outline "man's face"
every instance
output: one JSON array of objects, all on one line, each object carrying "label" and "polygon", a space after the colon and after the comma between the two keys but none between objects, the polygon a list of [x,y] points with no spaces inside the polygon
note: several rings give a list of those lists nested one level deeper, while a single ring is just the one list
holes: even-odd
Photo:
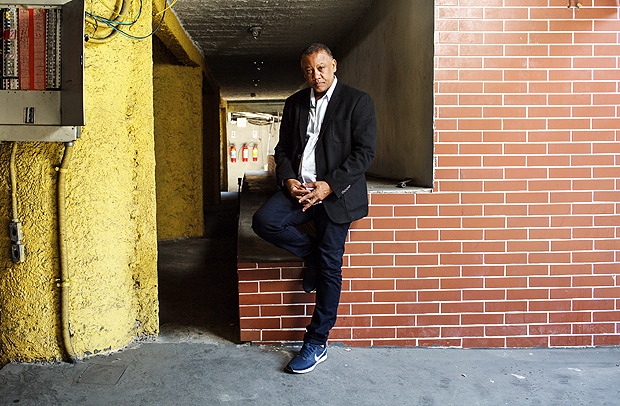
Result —
[{"label": "man's face", "polygon": [[336,61],[323,51],[318,52],[310,55],[303,55],[301,61],[302,70],[305,78],[310,87],[314,89],[315,93],[315,96],[319,97],[323,96],[333,83],[337,65]]}]

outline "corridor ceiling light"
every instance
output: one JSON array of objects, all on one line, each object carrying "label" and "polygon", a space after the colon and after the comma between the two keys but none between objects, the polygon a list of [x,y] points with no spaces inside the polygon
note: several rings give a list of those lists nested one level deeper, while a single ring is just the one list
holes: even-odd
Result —
[{"label": "corridor ceiling light", "polygon": [[252,26],[254,27],[250,27],[249,30],[251,33],[254,39],[258,39],[260,37],[262,30],[263,29],[259,26]]}]

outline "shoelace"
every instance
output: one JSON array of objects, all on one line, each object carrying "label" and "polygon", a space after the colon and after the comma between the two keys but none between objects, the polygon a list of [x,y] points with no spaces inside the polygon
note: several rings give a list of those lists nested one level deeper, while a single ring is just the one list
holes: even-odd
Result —
[{"label": "shoelace", "polygon": [[308,359],[317,349],[322,347],[321,345],[310,343],[304,343],[300,351],[300,356],[306,359]]}]

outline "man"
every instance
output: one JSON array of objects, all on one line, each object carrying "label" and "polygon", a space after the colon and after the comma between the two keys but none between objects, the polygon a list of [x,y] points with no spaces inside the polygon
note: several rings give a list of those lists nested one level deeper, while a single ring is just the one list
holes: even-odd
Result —
[{"label": "man", "polygon": [[[350,223],[368,215],[368,205],[365,173],[374,158],[376,142],[376,122],[373,102],[369,95],[341,83],[336,77],[337,63],[328,47],[322,44],[312,44],[303,51],[301,61],[302,70],[309,87],[294,94],[286,100],[281,123],[279,141],[275,149],[276,175],[280,190],[253,215],[253,230],[262,238],[304,259],[307,266],[302,286],[307,293],[316,290],[316,304],[311,322],[307,327],[302,348],[284,370],[291,373],[304,373],[312,371],[317,364],[326,359],[328,334],[336,322],[342,282],[341,269],[345,243]],[[295,227],[313,220],[316,236],[311,236],[300,231]]]}]

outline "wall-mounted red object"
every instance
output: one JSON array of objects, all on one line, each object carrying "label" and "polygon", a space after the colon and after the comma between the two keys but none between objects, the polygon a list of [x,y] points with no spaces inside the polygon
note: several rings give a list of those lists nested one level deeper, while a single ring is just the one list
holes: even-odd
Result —
[{"label": "wall-mounted red object", "polygon": [[258,149],[257,144],[254,144],[253,149],[253,153],[252,151],[253,156],[253,160],[255,163],[258,159]]},{"label": "wall-mounted red object", "polygon": [[236,161],[236,149],[234,144],[232,144],[230,148],[230,157],[231,163],[235,163]]},{"label": "wall-mounted red object", "polygon": [[243,148],[242,149],[242,162],[248,162],[248,149],[247,144],[244,144]]}]

